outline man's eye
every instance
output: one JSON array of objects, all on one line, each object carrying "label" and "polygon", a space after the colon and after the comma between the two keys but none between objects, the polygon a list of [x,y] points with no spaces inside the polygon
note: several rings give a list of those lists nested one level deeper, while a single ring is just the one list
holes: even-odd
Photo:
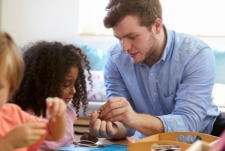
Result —
[{"label": "man's eye", "polygon": [[129,37],[129,39],[133,39],[132,40],[136,38],[136,36],[131,36],[133,37]]},{"label": "man's eye", "polygon": [[115,37],[116,39],[121,40],[121,38],[117,37]]}]

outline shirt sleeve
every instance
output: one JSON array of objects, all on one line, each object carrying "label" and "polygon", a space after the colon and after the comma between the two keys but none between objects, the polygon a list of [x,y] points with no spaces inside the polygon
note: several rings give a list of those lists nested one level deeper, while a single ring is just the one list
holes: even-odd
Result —
[{"label": "shirt sleeve", "polygon": [[[182,75],[182,80],[175,94],[171,95],[175,95],[175,104],[174,109],[171,114],[159,116],[158,117],[163,123],[165,132],[182,131],[194,131],[199,132],[201,128],[203,121],[207,114],[207,110],[210,105],[211,101],[210,99],[212,90],[215,80],[216,76],[215,67],[215,62],[211,48],[204,48],[204,49],[191,57],[188,61]],[[211,116],[216,116],[215,114]]]},{"label": "shirt sleeve", "polygon": [[[49,122],[45,119],[39,118],[35,116],[31,115],[26,112],[22,111],[18,106],[18,114],[20,118],[22,121],[22,123],[29,122],[42,122],[46,123]],[[28,147],[28,151],[36,151],[41,145],[47,136],[49,131],[49,130],[47,125],[46,128],[45,128],[47,132],[46,134],[42,135],[40,139],[34,144]]]},{"label": "shirt sleeve", "polygon": [[104,80],[106,88],[107,98],[107,99],[115,97],[124,97],[128,100],[131,100],[130,96],[123,80],[117,67],[113,57],[111,54],[112,52],[109,51],[106,58],[104,72]]}]

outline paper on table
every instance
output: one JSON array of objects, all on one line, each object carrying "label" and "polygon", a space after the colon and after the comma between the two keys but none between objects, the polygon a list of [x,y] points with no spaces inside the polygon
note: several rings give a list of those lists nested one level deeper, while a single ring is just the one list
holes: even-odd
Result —
[{"label": "paper on table", "polygon": [[128,151],[127,145],[113,144],[108,144],[110,145],[106,145],[105,147],[86,147],[71,145],[63,147],[57,148],[54,150],[59,151],[116,151],[114,150],[119,151]]}]

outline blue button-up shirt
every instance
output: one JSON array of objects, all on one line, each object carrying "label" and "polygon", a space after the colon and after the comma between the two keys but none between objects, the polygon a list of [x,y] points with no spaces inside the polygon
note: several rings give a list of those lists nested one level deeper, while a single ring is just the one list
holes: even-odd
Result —
[{"label": "blue button-up shirt", "polygon": [[[190,131],[201,132],[209,134],[211,133],[216,116],[220,115],[221,113],[211,99],[211,92],[216,78],[215,59],[212,51],[209,46],[199,39],[193,36],[172,31],[165,28],[167,36],[167,42],[160,60],[154,64],[150,69],[145,63],[134,64],[128,54],[124,52],[119,43],[110,48],[105,64],[104,74],[107,96],[108,99],[114,97],[125,97],[130,103],[134,110],[138,113],[143,113],[158,117],[162,121],[165,132],[182,131]],[[128,137],[134,134],[135,130],[128,128]],[[139,133],[139,138],[146,137]],[[148,124],[152,124],[150,120]]]}]

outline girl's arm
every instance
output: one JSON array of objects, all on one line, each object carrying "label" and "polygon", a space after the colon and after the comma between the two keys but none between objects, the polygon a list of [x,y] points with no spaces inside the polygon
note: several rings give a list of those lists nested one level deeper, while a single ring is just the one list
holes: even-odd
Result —
[{"label": "girl's arm", "polygon": [[58,98],[47,98],[46,102],[47,108],[47,117],[49,120],[48,126],[49,130],[49,134],[47,135],[46,140],[51,141],[56,141],[60,139],[64,136],[66,129],[66,114],[65,116],[66,110],[67,108],[65,103],[62,99]]}]

